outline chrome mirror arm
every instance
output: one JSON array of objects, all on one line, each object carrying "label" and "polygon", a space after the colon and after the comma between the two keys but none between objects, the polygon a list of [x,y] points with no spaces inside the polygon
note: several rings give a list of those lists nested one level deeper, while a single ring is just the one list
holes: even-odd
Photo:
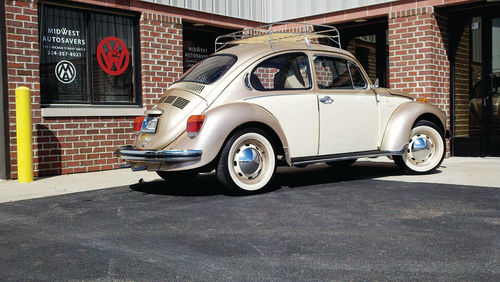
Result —
[{"label": "chrome mirror arm", "polygon": [[379,98],[378,94],[375,89],[379,87],[379,80],[377,77],[375,81],[370,87],[371,89],[374,93],[376,97],[376,101],[378,102],[380,101]]}]

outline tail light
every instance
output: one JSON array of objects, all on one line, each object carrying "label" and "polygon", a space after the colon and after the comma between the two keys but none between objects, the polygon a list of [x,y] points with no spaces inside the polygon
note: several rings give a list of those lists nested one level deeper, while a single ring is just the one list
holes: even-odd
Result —
[{"label": "tail light", "polygon": [[203,125],[205,119],[205,115],[193,115],[189,117],[187,123],[187,133],[190,138],[193,138],[197,136]]},{"label": "tail light", "polygon": [[137,132],[141,130],[144,119],[144,116],[139,116],[141,117],[136,117],[133,124],[134,131]]}]

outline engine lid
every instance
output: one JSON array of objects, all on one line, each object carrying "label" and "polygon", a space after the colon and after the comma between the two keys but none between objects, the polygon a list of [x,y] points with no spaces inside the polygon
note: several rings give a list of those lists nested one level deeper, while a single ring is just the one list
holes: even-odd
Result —
[{"label": "engine lid", "polygon": [[166,95],[161,98],[158,103],[151,109],[144,112],[149,116],[157,116],[159,117],[155,133],[140,132],[133,145],[139,149],[161,150],[165,148],[186,130],[186,125],[188,116],[200,114],[206,109],[208,105],[206,100],[189,90],[176,87],[167,91]]}]

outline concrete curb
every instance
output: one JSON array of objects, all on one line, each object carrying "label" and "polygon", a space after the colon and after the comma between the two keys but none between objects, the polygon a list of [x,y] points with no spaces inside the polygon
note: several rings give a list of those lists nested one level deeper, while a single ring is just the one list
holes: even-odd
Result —
[{"label": "concrete curb", "polygon": [[[133,172],[129,169],[119,169],[115,170],[74,174],[38,178],[30,183],[20,183],[16,180],[0,181],[0,203],[67,194],[135,184],[141,179],[148,181],[160,179],[156,173],[147,171]],[[431,183],[492,187],[500,188],[500,158],[472,158],[454,157],[445,159],[437,173],[428,175],[401,175],[378,177],[373,179],[392,181]],[[371,159],[361,159],[354,165],[358,166],[383,167],[394,168],[394,163],[386,157]]]}]

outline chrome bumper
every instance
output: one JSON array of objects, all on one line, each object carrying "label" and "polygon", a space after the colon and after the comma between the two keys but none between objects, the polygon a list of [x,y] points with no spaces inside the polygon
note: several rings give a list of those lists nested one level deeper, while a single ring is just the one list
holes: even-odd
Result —
[{"label": "chrome bumper", "polygon": [[116,149],[115,154],[120,158],[129,161],[156,162],[179,162],[196,161],[201,159],[202,151],[200,150],[171,150],[167,151],[153,150],[140,150],[135,148],[131,146],[124,146]]}]

